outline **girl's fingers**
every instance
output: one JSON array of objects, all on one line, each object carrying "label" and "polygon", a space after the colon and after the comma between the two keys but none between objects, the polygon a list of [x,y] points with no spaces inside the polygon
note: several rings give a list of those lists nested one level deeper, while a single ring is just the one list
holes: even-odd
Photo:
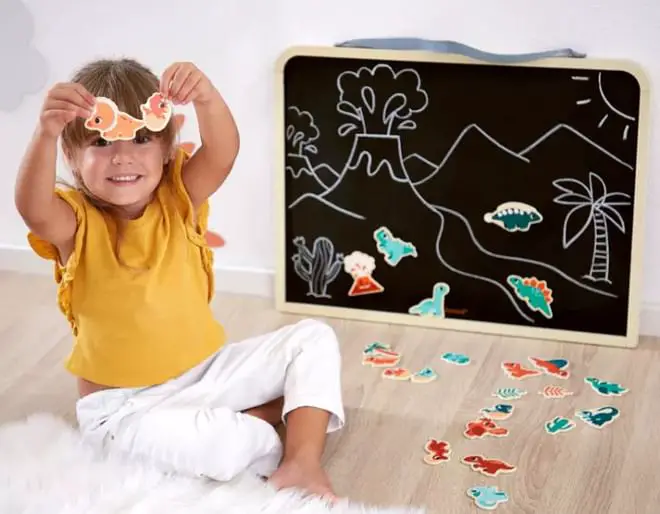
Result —
[{"label": "girl's fingers", "polygon": [[96,100],[94,96],[90,93],[80,84],[74,83],[73,88],[79,95],[83,101],[87,103],[89,107],[94,107]]},{"label": "girl's fingers", "polygon": [[55,101],[62,101],[67,103],[71,105],[74,105],[81,109],[87,110],[91,110],[93,104],[91,105],[77,92],[70,88],[64,88],[60,89],[54,90],[49,94],[48,102]]},{"label": "girl's fingers", "polygon": [[180,65],[178,64],[173,64],[166,69],[163,73],[161,77],[160,86],[160,91],[165,97],[170,98],[170,86],[172,79]]},{"label": "girl's fingers", "polygon": [[180,93],[182,88],[185,83],[190,77],[193,72],[193,70],[189,68],[179,68],[174,75],[170,89],[170,97],[176,100],[180,100]]},{"label": "girl's fingers", "polygon": [[177,95],[179,102],[183,104],[186,104],[192,100],[195,96],[195,89],[202,79],[201,74],[195,74],[191,73],[186,80],[182,85]]},{"label": "girl's fingers", "polygon": [[53,121],[58,120],[67,123],[75,119],[76,117],[76,112],[69,110],[56,109],[54,110],[50,110],[43,113],[42,117],[44,121]]},{"label": "girl's fingers", "polygon": [[46,102],[44,109],[45,111],[60,110],[73,111],[75,115],[85,118],[91,117],[92,113],[92,109],[87,108],[83,108],[73,103],[62,100],[57,100],[53,99]]}]

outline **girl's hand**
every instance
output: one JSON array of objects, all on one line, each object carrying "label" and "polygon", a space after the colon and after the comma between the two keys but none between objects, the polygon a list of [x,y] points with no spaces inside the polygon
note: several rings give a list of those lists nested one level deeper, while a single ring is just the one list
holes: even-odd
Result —
[{"label": "girl's hand", "polygon": [[218,93],[212,83],[193,63],[187,62],[176,62],[168,67],[162,74],[160,86],[160,92],[175,104],[187,104],[192,101],[196,104],[201,105],[210,102]]},{"label": "girl's hand", "polygon": [[81,117],[85,119],[91,116],[95,103],[95,98],[84,87],[79,84],[73,83],[58,83],[49,90],[42,107],[39,120],[39,127],[42,134],[50,137],[57,138],[68,123],[72,121],[77,117]]}]

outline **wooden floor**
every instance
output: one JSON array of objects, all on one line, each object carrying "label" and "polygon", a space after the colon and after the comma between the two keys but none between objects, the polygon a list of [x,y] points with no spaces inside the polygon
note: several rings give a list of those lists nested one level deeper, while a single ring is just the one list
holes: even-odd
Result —
[{"label": "wooden floor", "polygon": [[[636,350],[625,350],[428,330],[329,319],[329,323],[336,329],[343,348],[343,382],[348,420],[345,430],[329,439],[326,455],[327,466],[338,492],[356,500],[385,505],[407,503],[426,506],[428,511],[446,514],[477,512],[465,490],[476,485],[498,485],[511,499],[496,510],[503,513],[566,514],[639,514],[660,512],[659,450],[660,446],[660,341],[645,338]],[[36,411],[54,412],[74,423],[75,388],[73,379],[63,370],[62,361],[71,347],[68,328],[55,305],[55,290],[49,278],[0,272],[0,424]],[[270,301],[257,298],[222,295],[214,300],[214,309],[233,340],[270,330],[299,318],[275,313]],[[479,409],[498,402],[491,395],[499,386],[527,388],[529,394],[516,402],[514,415],[500,424],[510,430],[509,437],[468,440],[462,435],[467,422],[477,417]],[[440,379],[427,385],[381,379],[380,370],[361,365],[361,348],[374,341],[389,343],[403,354],[401,365],[416,370],[429,365],[439,371]],[[500,368],[501,361],[527,361],[527,356],[570,359],[572,375],[568,381],[558,381],[546,376],[519,382],[507,378]],[[573,417],[574,410],[599,407],[610,404],[622,409],[620,419],[599,431],[577,420],[575,430],[554,436],[544,433],[544,423],[556,416]],[[502,459],[519,467],[515,473],[489,479],[470,470],[459,458],[473,453]],[[423,447],[429,436],[451,442],[452,461],[433,467],[423,463]],[[611,399],[596,395],[582,380],[586,375],[622,383],[632,391],[625,396]],[[537,392],[547,384],[559,384],[574,390],[576,395],[559,400],[546,400]],[[473,362],[464,367],[447,364],[440,359],[442,352],[465,352]]]}]

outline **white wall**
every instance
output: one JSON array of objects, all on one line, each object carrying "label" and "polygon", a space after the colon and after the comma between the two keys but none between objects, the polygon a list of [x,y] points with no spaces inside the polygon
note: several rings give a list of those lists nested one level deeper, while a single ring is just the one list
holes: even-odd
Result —
[{"label": "white wall", "polygon": [[[206,0],[115,0],[111,2],[23,0],[35,18],[34,46],[44,55],[49,66],[48,83],[66,80],[73,69],[89,58],[125,55],[138,58],[158,72],[174,60],[191,60],[210,76],[227,99],[236,117],[242,134],[242,150],[230,179],[213,198],[211,226],[225,237],[228,245],[216,253],[217,268],[267,272],[274,268],[273,191],[273,103],[272,80],[274,59],[288,46],[302,44],[330,44],[352,38],[402,36],[457,40],[491,52],[516,53],[570,47],[594,57],[631,58],[645,67],[653,85],[660,79],[660,4],[655,0],[557,0],[540,2],[527,0],[405,0],[225,0],[214,2]],[[13,187],[17,164],[37,118],[43,93],[26,97],[20,107],[10,113],[0,112],[0,141],[4,161],[0,179],[0,266],[14,266],[17,260],[25,264],[32,257],[17,250],[27,248],[23,223],[14,210]],[[660,168],[653,130],[651,148],[651,170],[648,187],[644,301],[648,309],[660,304],[660,266],[651,265],[660,250]],[[2,81],[27,70],[5,68],[5,63],[11,61],[11,47],[2,46]],[[653,128],[660,109],[654,97],[652,110]],[[192,138],[194,125],[190,123],[182,135]],[[253,288],[264,290],[259,279],[251,282]],[[0,17],[0,33],[7,21]],[[193,117],[192,109],[184,112]]]}]

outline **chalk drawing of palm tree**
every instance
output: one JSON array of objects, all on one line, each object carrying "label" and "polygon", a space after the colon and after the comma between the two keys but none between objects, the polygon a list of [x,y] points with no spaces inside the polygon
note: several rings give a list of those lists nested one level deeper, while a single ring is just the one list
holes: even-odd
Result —
[{"label": "chalk drawing of palm tree", "polygon": [[[608,222],[625,234],[626,227],[623,218],[616,208],[631,205],[630,195],[620,192],[608,192],[605,183],[600,176],[590,171],[588,185],[576,179],[570,178],[563,178],[553,181],[553,185],[562,192],[554,199],[555,203],[572,207],[566,216],[563,227],[563,236],[562,241],[564,249],[568,248],[583,235],[589,226],[593,226],[594,234],[594,240],[590,271],[582,278],[596,282],[612,283],[609,277],[610,257],[610,248]],[[569,237],[569,226],[581,228],[576,231]]]}]

